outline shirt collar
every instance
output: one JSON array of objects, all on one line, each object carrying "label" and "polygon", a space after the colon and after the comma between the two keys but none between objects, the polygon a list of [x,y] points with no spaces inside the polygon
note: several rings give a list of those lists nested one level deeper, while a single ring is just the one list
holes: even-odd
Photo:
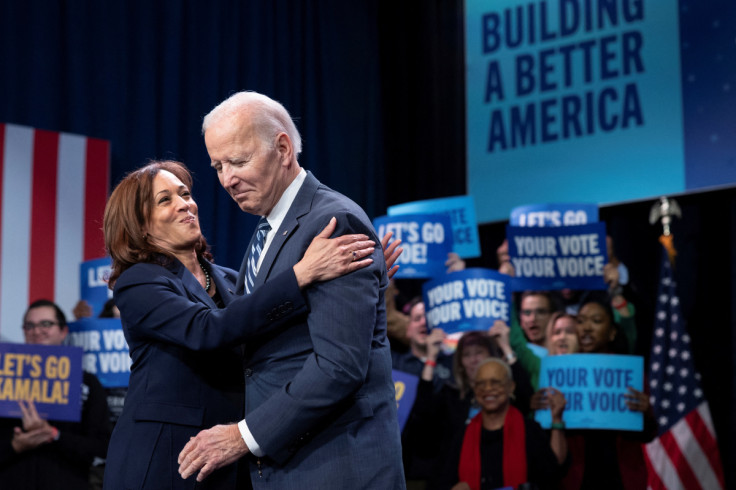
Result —
[{"label": "shirt collar", "polygon": [[271,211],[266,217],[271,229],[274,233],[278,230],[306,178],[307,172],[302,168],[296,177],[286,189],[277,203]]}]

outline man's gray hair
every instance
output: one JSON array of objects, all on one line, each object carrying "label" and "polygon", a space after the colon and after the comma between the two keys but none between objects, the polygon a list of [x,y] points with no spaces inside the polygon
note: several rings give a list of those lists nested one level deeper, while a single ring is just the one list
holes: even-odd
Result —
[{"label": "man's gray hair", "polygon": [[291,117],[282,104],[262,94],[251,91],[243,91],[234,94],[211,110],[203,119],[202,130],[203,135],[211,125],[236,114],[248,112],[253,123],[262,140],[273,147],[276,135],[281,132],[285,132],[290,137],[296,157],[302,152],[302,144],[301,137]]}]

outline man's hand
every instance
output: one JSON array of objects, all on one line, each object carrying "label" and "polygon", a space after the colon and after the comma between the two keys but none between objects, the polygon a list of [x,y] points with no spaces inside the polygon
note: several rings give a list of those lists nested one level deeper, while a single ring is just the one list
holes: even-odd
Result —
[{"label": "man's hand", "polygon": [[218,425],[210,429],[202,431],[188,442],[178,457],[179,471],[182,478],[186,479],[199,470],[197,481],[201,482],[216,469],[232,463],[249,452],[248,448],[243,440],[236,423],[228,425]]},{"label": "man's hand", "polygon": [[16,453],[20,453],[34,449],[53,440],[53,430],[47,423],[47,426],[25,432],[19,427],[15,427],[13,437],[11,441],[11,445]]}]

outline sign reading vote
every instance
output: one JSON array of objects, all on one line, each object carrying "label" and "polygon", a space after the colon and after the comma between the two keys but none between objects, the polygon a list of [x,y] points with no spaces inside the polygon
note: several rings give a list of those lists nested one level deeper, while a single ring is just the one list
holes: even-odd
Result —
[{"label": "sign reading vote", "polygon": [[[543,388],[554,387],[563,393],[567,402],[563,415],[563,419],[568,429],[611,429],[639,431],[643,430],[643,416],[641,412],[632,411],[627,407],[625,395],[629,387],[643,391],[643,357],[605,354],[570,354],[542,357],[539,385]],[[551,414],[549,410],[538,410],[534,416],[543,428],[549,428],[551,423]]]},{"label": "sign reading vote", "polygon": [[450,219],[447,215],[433,214],[416,214],[412,215],[385,216],[374,219],[374,226],[378,232],[378,236],[383,237],[386,232],[393,232],[392,242],[395,238],[402,240],[401,246],[403,252],[396,261],[400,266],[395,278],[429,278],[445,274],[445,263],[448,255],[453,249],[453,239]]},{"label": "sign reading vote", "polygon": [[82,379],[81,361],[82,357],[82,350],[76,347],[1,343],[0,348],[0,417],[22,418],[18,400],[33,401],[40,417],[48,420],[79,421],[81,417],[81,404],[80,400]]},{"label": "sign reading vote", "polygon": [[515,276],[512,282],[514,290],[557,290],[566,288],[582,290],[607,289],[603,277],[603,268],[607,260],[605,222],[578,226],[546,228],[507,226],[507,235],[511,260],[515,270]]},{"label": "sign reading vote", "polygon": [[512,209],[510,217],[510,225],[521,227],[549,227],[572,226],[581,225],[598,222],[598,208],[596,204],[586,203],[549,203],[545,204],[535,204],[519,206]]},{"label": "sign reading vote", "polygon": [[80,264],[80,298],[86,301],[92,308],[94,317],[98,316],[107,300],[112,297],[112,292],[108,287],[107,278],[111,270],[111,260],[109,257],[85,261]]},{"label": "sign reading vote", "polygon": [[440,327],[447,333],[453,333],[471,330],[488,330],[495,320],[499,319],[509,323],[509,317],[511,293],[509,276],[489,269],[472,268],[462,271],[454,272],[423,284],[423,298],[428,324],[433,328]]},{"label": "sign reading vote", "polygon": [[69,323],[69,333],[70,344],[83,348],[83,365],[85,370],[96,375],[104,388],[124,387],[128,386],[131,362],[128,346],[123,333],[120,318],[89,318]]},{"label": "sign reading vote", "polygon": [[400,431],[402,431],[407,421],[416,397],[419,380],[417,376],[406,373],[402,371],[392,370],[392,375],[395,387],[395,395],[397,406],[397,413]]},{"label": "sign reading vote", "polygon": [[451,218],[453,239],[453,251],[463,258],[472,258],[481,256],[474,200],[472,196],[457,196],[453,197],[418,201],[388,207],[388,215],[427,213],[434,214],[446,214]]}]

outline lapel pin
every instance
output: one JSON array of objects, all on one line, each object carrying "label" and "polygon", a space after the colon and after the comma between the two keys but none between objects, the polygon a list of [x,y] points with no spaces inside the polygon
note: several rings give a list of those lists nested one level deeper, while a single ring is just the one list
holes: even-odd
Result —
[{"label": "lapel pin", "polygon": [[285,230],[282,235],[282,236],[286,236],[288,232],[288,230]]}]

